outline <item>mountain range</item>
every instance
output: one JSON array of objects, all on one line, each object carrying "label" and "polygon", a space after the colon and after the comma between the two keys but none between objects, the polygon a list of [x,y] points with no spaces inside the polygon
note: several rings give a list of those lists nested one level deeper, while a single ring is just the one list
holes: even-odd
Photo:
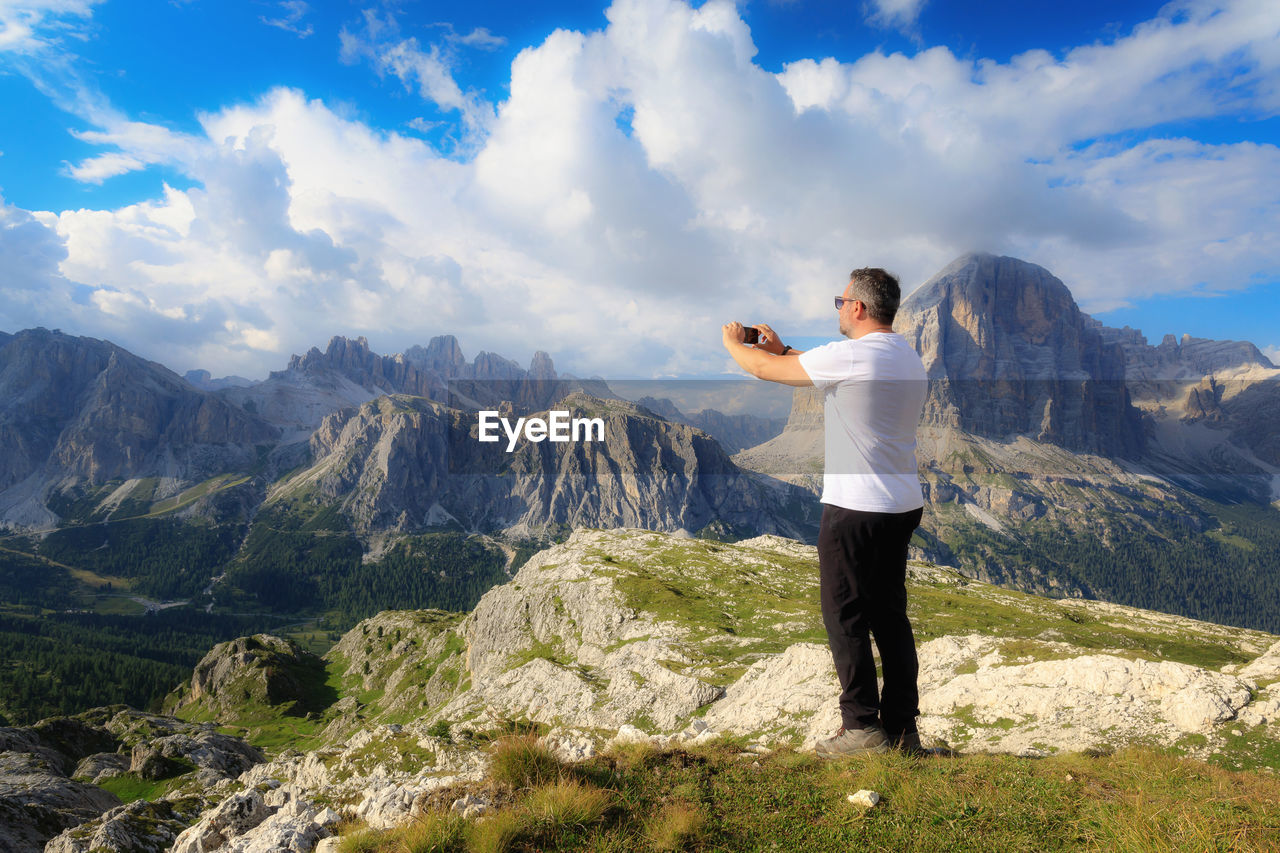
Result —
[{"label": "mountain range", "polygon": [[[372,353],[365,338],[336,338],[257,382],[193,372],[185,378],[107,342],[35,329],[0,335],[0,518],[8,528],[4,552],[92,581],[115,577],[142,596],[190,600],[210,609],[324,612],[340,607],[353,619],[397,603],[366,591],[379,577],[436,575],[445,586],[467,575],[470,601],[526,553],[577,528],[624,526],[730,539],[770,532],[812,541],[822,449],[820,406],[812,391],[798,390],[787,423],[707,409],[687,415],[666,399],[622,400],[606,382],[558,375],[550,357],[539,351],[527,368],[489,352],[467,361],[456,338],[444,335],[394,356]],[[957,259],[905,299],[894,327],[920,351],[931,381],[918,447],[928,511],[913,553],[990,581],[1057,595],[1094,597],[1254,627],[1280,628],[1280,516],[1272,502],[1280,485],[1280,373],[1252,343],[1167,338],[1154,347],[1136,330],[1107,328],[1079,310],[1067,286],[1042,267],[1012,258],[972,253]],[[524,444],[513,453],[475,441],[477,409],[494,408],[513,416],[544,413],[553,406],[606,421],[604,443]],[[465,567],[442,556],[465,543],[486,557]],[[414,605],[432,604],[425,586]]]}]

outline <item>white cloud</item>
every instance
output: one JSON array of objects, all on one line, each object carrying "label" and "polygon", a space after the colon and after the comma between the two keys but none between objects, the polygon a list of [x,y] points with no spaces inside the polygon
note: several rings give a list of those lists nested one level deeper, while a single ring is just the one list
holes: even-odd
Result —
[{"label": "white cloud", "polygon": [[1273,345],[1262,348],[1262,351],[1267,358],[1275,365],[1280,365],[1280,345]]},{"label": "white cloud", "polygon": [[392,16],[380,17],[376,10],[365,10],[359,27],[354,30],[344,27],[340,33],[341,59],[350,64],[363,60],[369,61],[380,75],[392,74],[410,90],[416,89],[421,96],[446,111],[457,111],[472,136],[482,134],[492,121],[494,109],[477,92],[463,90],[454,79],[452,68],[456,59],[447,43],[474,43],[486,48],[500,44],[486,31],[476,30],[464,37],[456,37],[451,27],[447,28],[446,44],[431,44],[424,49],[415,37],[401,38],[397,21]]},{"label": "white cloud", "polygon": [[93,183],[101,183],[106,179],[157,164],[182,165],[194,161],[208,142],[189,135],[175,132],[162,126],[125,120],[113,110],[91,111],[87,117],[100,123],[106,129],[90,131],[72,131],[74,136],[90,144],[115,147],[119,150],[91,157],[67,169],[67,174],[77,180]]},{"label": "white cloud", "polygon": [[450,42],[484,50],[493,50],[503,46],[507,43],[507,38],[492,34],[487,28],[481,27],[474,28],[471,32],[464,35],[458,35],[451,26],[446,25],[447,32],[446,37]]},{"label": "white cloud", "polygon": [[259,20],[265,24],[293,34],[301,38],[307,38],[315,32],[310,24],[303,25],[303,20],[310,11],[309,5],[303,0],[280,0],[277,5],[282,13],[279,17],[260,16]]},{"label": "white cloud", "polygon": [[470,124],[474,157],[448,157],[421,139],[380,130],[287,88],[201,116],[202,132],[186,135],[126,120],[99,103],[94,130],[80,138],[115,149],[71,168],[82,180],[102,180],[137,163],[168,162],[198,185],[118,210],[29,215],[9,208],[8,244],[28,282],[47,280],[63,300],[4,302],[3,323],[58,325],[116,339],[174,367],[258,376],[333,334],[367,334],[375,348],[393,352],[443,332],[457,333],[469,355],[482,348],[521,358],[544,348],[575,374],[636,375],[707,372],[726,366],[718,329],[726,319],[767,320],[785,336],[835,332],[830,299],[853,266],[882,265],[898,271],[909,288],[970,248],[1006,252],[1044,264],[1070,284],[1088,311],[1198,286],[1228,291],[1280,270],[1280,150],[1270,144],[1207,144],[1150,132],[1166,121],[1275,114],[1280,12],[1263,2],[1176,6],[1113,43],[1083,46],[1059,58],[1035,51],[1003,63],[962,59],[939,47],[908,56],[873,53],[853,62],[802,60],[775,76],[756,65],[752,34],[732,3],[711,0],[696,9],[675,0],[616,0],[598,32],[557,31],[519,54],[511,68],[510,97],[495,108],[456,84],[446,48],[402,38],[390,20],[371,15],[342,42],[347,60],[367,60]]},{"label": "white cloud", "polygon": [[881,27],[909,30],[914,27],[927,0],[872,0],[865,9],[868,22]]},{"label": "white cloud", "polygon": [[0,0],[0,52],[33,53],[44,49],[64,34],[77,35],[81,26],[91,17],[93,8],[103,0]]}]

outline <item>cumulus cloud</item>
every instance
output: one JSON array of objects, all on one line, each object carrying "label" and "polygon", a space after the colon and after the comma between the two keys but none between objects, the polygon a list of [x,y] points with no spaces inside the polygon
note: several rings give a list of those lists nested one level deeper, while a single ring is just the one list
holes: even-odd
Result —
[{"label": "cumulus cloud", "polygon": [[[615,0],[599,32],[556,31],[512,62],[509,99],[494,106],[456,83],[447,47],[403,37],[392,19],[371,14],[343,34],[343,58],[367,62],[465,123],[472,147],[466,157],[366,123],[288,88],[201,115],[202,132],[184,135],[101,111],[98,129],[80,138],[114,149],[72,168],[81,180],[103,180],[139,164],[169,162],[197,184],[116,211],[10,212],[13,245],[33,241],[26,267],[77,297],[75,319],[83,333],[111,334],[171,366],[259,376],[333,334],[366,334],[377,349],[393,352],[445,331],[459,335],[469,354],[483,348],[523,359],[543,348],[578,375],[663,375],[715,372],[728,364],[719,344],[719,325],[729,319],[769,322],[784,335],[835,333],[830,301],[852,266],[886,265],[914,287],[963,251],[986,248],[1041,263],[1064,279],[1089,311],[1158,293],[1239,287],[1280,272],[1280,148],[1256,143],[1214,144],[1161,134],[1161,125],[1195,118],[1274,116],[1280,48],[1280,11],[1263,2],[1179,3],[1111,43],[1084,46],[1059,57],[1035,50],[1003,63],[962,58],[935,46],[912,55],[873,53],[852,62],[804,59],[771,74],[757,65],[751,31],[732,3],[710,0],[696,8],[678,0]],[[21,316],[67,327],[51,302]]]}]

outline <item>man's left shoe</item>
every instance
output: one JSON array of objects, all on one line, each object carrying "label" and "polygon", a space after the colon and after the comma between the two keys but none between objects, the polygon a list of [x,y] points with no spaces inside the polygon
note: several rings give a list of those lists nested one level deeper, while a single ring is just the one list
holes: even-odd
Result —
[{"label": "man's left shoe", "polygon": [[927,751],[923,748],[918,731],[903,732],[899,737],[891,739],[891,744],[893,748],[905,754],[915,756],[922,756],[927,754]]}]

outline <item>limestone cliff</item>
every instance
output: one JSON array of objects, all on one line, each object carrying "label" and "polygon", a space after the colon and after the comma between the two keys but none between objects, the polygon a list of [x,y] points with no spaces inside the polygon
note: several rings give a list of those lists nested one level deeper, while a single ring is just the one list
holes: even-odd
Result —
[{"label": "limestone cliff", "polygon": [[904,300],[894,326],[920,353],[931,381],[925,412],[925,424],[959,429],[982,437],[1002,440],[1023,434],[1070,450],[1114,457],[1130,457],[1140,454],[1143,441],[1139,415],[1126,395],[1124,354],[1120,346],[1108,343],[1079,310],[1066,286],[1042,267],[1012,258],[970,253],[954,261]]}]

